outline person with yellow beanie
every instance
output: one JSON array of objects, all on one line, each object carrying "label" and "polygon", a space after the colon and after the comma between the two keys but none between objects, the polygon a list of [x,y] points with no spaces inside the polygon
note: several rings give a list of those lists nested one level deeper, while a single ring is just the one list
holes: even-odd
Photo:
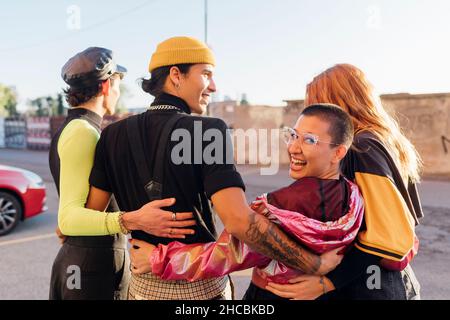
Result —
[{"label": "person with yellow beanie", "polygon": [[174,37],[162,42],[158,45],[156,50],[153,54],[149,66],[149,70],[150,74],[154,70],[160,67],[181,64],[195,64],[202,63],[215,65],[215,58],[213,53],[208,46],[195,38],[185,37]]},{"label": "person with yellow beanie", "polygon": [[[174,37],[160,43],[150,59],[149,70],[151,74],[151,79],[142,81],[142,87],[144,91],[158,98],[161,94],[166,83],[167,78],[170,78],[166,88],[167,93],[180,97],[186,102],[192,112],[199,114],[204,113],[209,102],[212,93],[216,91],[215,83],[212,78],[215,65],[215,58],[213,53],[207,45],[196,39],[188,37]],[[188,79],[187,74],[193,76]]]},{"label": "person with yellow beanie", "polygon": [[114,193],[120,208],[127,211],[132,211],[150,201],[158,199],[175,198],[177,202],[165,208],[172,212],[172,220],[180,223],[179,227],[169,228],[165,235],[157,236],[140,231],[132,231],[131,268],[132,274],[128,298],[132,300],[201,299],[230,299],[232,295],[231,282],[227,276],[200,280],[190,282],[186,280],[172,281],[163,280],[151,273],[139,273],[141,265],[149,264],[153,246],[173,242],[171,236],[182,233],[183,221],[178,221],[177,212],[193,212],[196,222],[192,229],[192,234],[180,237],[178,241],[185,244],[215,242],[217,235],[211,203],[228,232],[266,256],[308,273],[320,272],[327,273],[332,263],[323,260],[298,244],[265,217],[257,214],[248,206],[244,193],[245,185],[234,164],[231,138],[225,122],[220,119],[202,116],[216,88],[213,77],[216,62],[212,51],[205,43],[190,37],[174,37],[160,43],[151,57],[149,68],[151,79],[143,79],[141,85],[143,90],[156,98],[146,112],[112,124],[103,131],[97,146],[94,164],[90,179],[92,193]]}]

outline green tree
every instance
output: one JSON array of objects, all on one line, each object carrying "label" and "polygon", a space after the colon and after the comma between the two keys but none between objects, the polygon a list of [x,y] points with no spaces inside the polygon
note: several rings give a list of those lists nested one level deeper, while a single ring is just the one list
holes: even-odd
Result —
[{"label": "green tree", "polygon": [[65,113],[63,94],[62,93],[58,93],[57,97],[56,114],[59,115],[64,115]]},{"label": "green tree", "polygon": [[243,105],[249,105],[248,98],[247,100],[247,95],[245,92],[243,95],[242,93],[240,104]]},{"label": "green tree", "polygon": [[64,115],[65,113],[63,98],[62,93],[58,93],[55,97],[50,95],[48,96],[39,97],[29,101],[30,105],[36,108],[36,110],[34,110],[30,113],[36,116],[43,116]]},{"label": "green tree", "polygon": [[0,84],[0,116],[14,116],[18,115],[17,109],[17,93],[14,87],[10,87]]},{"label": "green tree", "polygon": [[39,117],[48,115],[48,110],[44,110],[46,109],[47,99],[47,97],[39,97],[30,101],[30,104],[35,107],[36,107],[36,111],[33,112],[35,116],[37,116]]},{"label": "green tree", "polygon": [[118,102],[116,108],[116,114],[119,114],[128,112],[126,101],[128,98],[132,97],[132,95],[129,89],[124,83],[120,84],[120,90],[121,94]]}]

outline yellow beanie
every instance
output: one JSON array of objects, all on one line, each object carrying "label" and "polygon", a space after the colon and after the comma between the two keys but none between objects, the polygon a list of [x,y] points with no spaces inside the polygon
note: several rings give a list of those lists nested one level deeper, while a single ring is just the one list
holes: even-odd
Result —
[{"label": "yellow beanie", "polygon": [[168,66],[178,64],[191,64],[202,63],[215,65],[215,61],[214,54],[208,46],[202,42],[194,38],[188,37],[173,37],[161,42],[157,47],[151,58],[149,66],[149,71],[152,72],[153,70],[163,66]]}]

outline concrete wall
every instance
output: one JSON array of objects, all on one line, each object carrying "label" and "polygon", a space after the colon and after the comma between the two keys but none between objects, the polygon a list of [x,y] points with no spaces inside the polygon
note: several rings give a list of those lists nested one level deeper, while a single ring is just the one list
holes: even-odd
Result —
[{"label": "concrete wall", "polygon": [[382,96],[383,105],[391,114],[395,115],[401,127],[406,135],[416,147],[424,162],[424,175],[429,176],[450,176],[450,94],[431,94],[415,95],[400,94],[396,95],[386,95]]},{"label": "concrete wall", "polygon": [[5,140],[4,123],[4,118],[2,117],[0,117],[0,148],[4,148],[5,146]]},{"label": "concrete wall", "polygon": [[[252,164],[267,165],[272,162],[277,163],[286,162],[287,156],[285,150],[284,144],[280,135],[280,129],[284,124],[284,108],[280,107],[239,105],[234,101],[216,103],[212,104],[209,110],[209,115],[215,117],[223,119],[230,128],[234,129],[232,135],[234,146],[235,159],[238,164]],[[256,139],[251,139],[253,133]]]},{"label": "concrete wall", "polygon": [[[381,95],[382,102],[388,112],[398,120],[403,131],[416,147],[424,162],[423,176],[443,176],[450,177],[450,92],[441,94],[427,94],[417,95],[403,94]],[[288,100],[285,107],[253,106],[240,106],[234,101],[215,103],[210,106],[210,115],[221,118],[231,127],[235,129],[278,129],[284,126],[293,126],[304,107],[303,100]],[[270,144],[270,132],[266,142],[259,142],[260,146],[267,146],[272,155],[277,153],[274,147],[279,149],[278,156],[272,160],[286,165],[289,161],[284,143],[280,137],[278,146]],[[248,161],[248,153],[255,152],[254,147],[247,143],[244,147],[236,145],[235,140],[235,155],[245,153]]]}]

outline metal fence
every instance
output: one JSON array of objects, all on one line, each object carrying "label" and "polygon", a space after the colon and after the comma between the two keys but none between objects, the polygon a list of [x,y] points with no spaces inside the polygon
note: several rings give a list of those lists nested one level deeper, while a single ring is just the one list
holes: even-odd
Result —
[{"label": "metal fence", "polygon": [[26,119],[27,123],[27,129],[26,133],[27,137],[27,148],[35,150],[47,150],[50,148],[51,136],[50,117],[30,117]]},{"label": "metal fence", "polygon": [[4,118],[2,117],[0,117],[0,148],[4,148],[5,146],[5,140],[4,123]]},{"label": "metal fence", "polygon": [[4,122],[4,128],[5,146],[6,148],[21,149],[26,149],[26,120],[23,118],[17,117],[19,118],[6,118]]},{"label": "metal fence", "polygon": [[[0,148],[24,149],[43,150],[49,150],[52,138],[65,121],[65,116],[57,116],[55,117],[28,117],[0,118]],[[110,124],[129,116],[129,114],[118,116],[105,116],[101,127],[104,128]]]}]

